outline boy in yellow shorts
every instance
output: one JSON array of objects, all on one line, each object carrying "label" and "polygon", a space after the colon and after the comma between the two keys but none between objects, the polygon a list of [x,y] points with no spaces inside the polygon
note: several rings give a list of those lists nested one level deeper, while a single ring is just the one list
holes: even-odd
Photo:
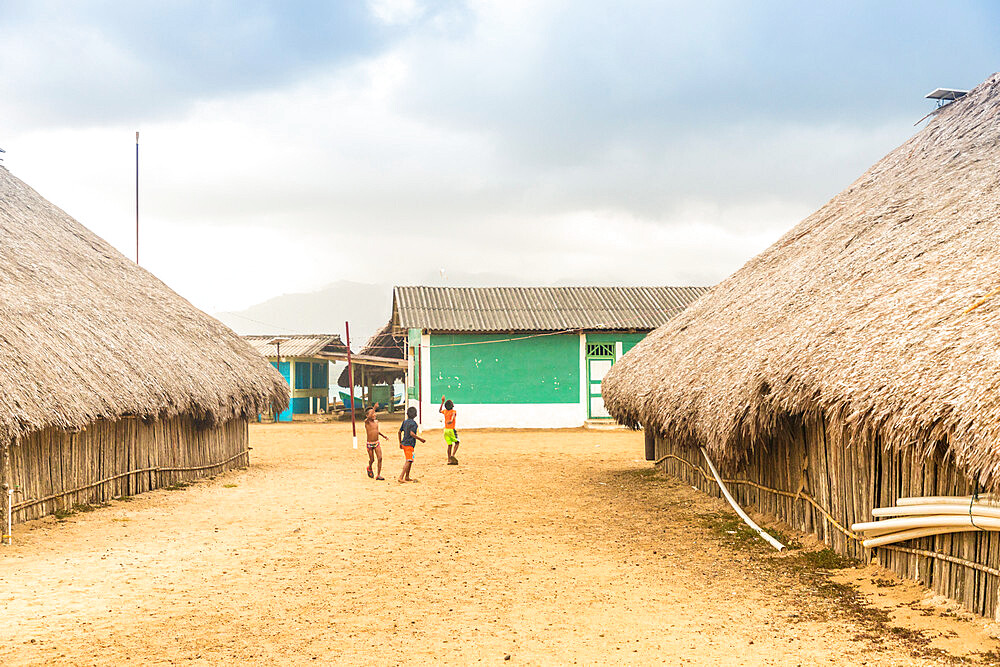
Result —
[{"label": "boy in yellow shorts", "polygon": [[442,395],[442,401],[438,411],[443,414],[445,422],[444,433],[444,438],[447,445],[448,455],[448,465],[458,465],[458,461],[456,457],[460,442],[456,428],[456,413],[453,402]]}]

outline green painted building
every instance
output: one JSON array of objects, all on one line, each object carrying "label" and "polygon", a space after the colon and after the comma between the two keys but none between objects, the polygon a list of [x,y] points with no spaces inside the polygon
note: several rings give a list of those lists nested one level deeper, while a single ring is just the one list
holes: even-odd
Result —
[{"label": "green painted building", "polygon": [[438,426],[440,396],[445,395],[459,406],[459,427],[577,427],[589,420],[610,419],[601,396],[601,381],[614,362],[645,337],[708,289],[703,287],[615,287],[466,288],[418,287],[394,287],[392,331],[403,347],[407,365],[407,404],[417,407],[421,423],[428,427]]}]

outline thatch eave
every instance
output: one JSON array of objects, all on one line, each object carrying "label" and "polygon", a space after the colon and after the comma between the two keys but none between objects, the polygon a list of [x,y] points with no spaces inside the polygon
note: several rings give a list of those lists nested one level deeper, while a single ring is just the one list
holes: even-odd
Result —
[{"label": "thatch eave", "polygon": [[943,445],[953,461],[988,488],[1000,488],[1000,295],[993,297],[1000,273],[1000,182],[995,173],[1000,154],[1000,76],[995,75],[964,97],[941,110],[919,133],[874,165],[859,179],[671,321],[655,331],[616,364],[604,381],[605,402],[614,417],[631,426],[643,425],[691,444],[707,445],[719,459],[736,463],[753,447],[763,445],[788,416],[833,415],[852,435],[876,434],[884,447],[915,449],[927,455]]},{"label": "thatch eave", "polygon": [[131,415],[146,417],[190,415],[209,423],[250,417],[273,406],[282,410],[287,405],[289,389],[281,375],[229,329],[189,303],[0,166],[0,440],[9,441],[48,427],[77,431],[98,420],[116,420]]}]

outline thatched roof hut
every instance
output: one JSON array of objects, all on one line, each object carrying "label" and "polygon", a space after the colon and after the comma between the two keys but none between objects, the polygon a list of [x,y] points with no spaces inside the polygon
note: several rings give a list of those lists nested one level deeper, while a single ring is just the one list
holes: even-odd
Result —
[{"label": "thatched roof hut", "polygon": [[918,134],[871,167],[864,175],[677,317],[652,334],[616,365],[605,381],[604,392],[610,411],[620,420],[707,445],[718,458],[736,461],[777,427],[780,414],[835,414],[857,431],[877,429],[887,446],[916,447],[926,454],[942,441],[959,466],[991,488],[1000,486],[1000,318],[1000,296],[994,297],[1000,274],[1000,185],[996,173],[1000,150],[1000,75],[994,75],[965,97],[942,108]]},{"label": "thatched roof hut", "polygon": [[136,417],[154,421],[181,418],[206,428],[237,420],[248,420],[272,405],[285,406],[289,388],[278,373],[238,335],[193,306],[6,170],[0,167],[0,380],[0,447],[18,443],[42,432],[76,433],[97,423]]},{"label": "thatched roof hut", "polygon": [[[401,360],[405,359],[404,348],[404,340],[393,336],[392,322],[390,321],[381,329],[371,336],[358,354],[367,356]],[[395,381],[405,379],[406,373],[405,368],[385,368],[374,366],[366,370],[365,377],[372,385],[385,384],[392,385]],[[338,381],[339,386],[347,388],[350,383],[348,368],[345,366],[340,375]],[[361,374],[355,374],[355,386],[363,386]]]},{"label": "thatched roof hut", "polygon": [[4,169],[0,168],[0,284],[4,288],[0,308],[0,381],[5,386],[0,397],[0,439],[7,440],[48,426],[76,430],[99,418],[112,419],[125,415],[164,416],[191,413],[211,422],[256,414],[269,404],[286,402],[287,386],[277,372],[234,332],[198,309]]},{"label": "thatched roof hut", "polygon": [[953,534],[923,532],[866,547],[850,526],[870,523],[874,508],[894,506],[903,497],[973,496],[983,489],[1000,490],[1000,200],[1000,73],[936,113],[926,127],[745,266],[642,341],[612,368],[603,382],[605,402],[617,420],[646,429],[647,456],[669,473],[712,494],[718,492],[697,448],[704,445],[721,465],[738,501],[816,535],[840,553],[864,559],[876,557],[897,573],[920,581],[983,615],[1000,612],[1000,533],[979,530],[973,522]]}]

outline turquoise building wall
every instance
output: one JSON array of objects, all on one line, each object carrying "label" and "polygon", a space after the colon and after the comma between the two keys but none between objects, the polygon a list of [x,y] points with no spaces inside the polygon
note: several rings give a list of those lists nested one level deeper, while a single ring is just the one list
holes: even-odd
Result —
[{"label": "turquoise building wall", "polygon": [[[292,389],[289,407],[278,416],[278,421],[291,421],[293,415],[318,413],[326,410],[328,406],[329,388],[329,364],[325,359],[303,358],[290,358],[285,362],[286,357],[282,356],[283,360],[278,368]],[[271,360],[272,367],[276,365],[275,361]]]},{"label": "turquoise building wall", "polygon": [[435,398],[445,395],[460,404],[539,404],[580,403],[580,343],[578,335],[520,336],[513,334],[432,334],[430,338],[431,354],[431,395]]},{"label": "turquoise building wall", "polygon": [[[284,361],[280,362],[274,361],[270,361],[271,365],[276,368],[286,381],[291,387],[291,366],[290,362]],[[276,421],[281,422],[292,422],[293,408],[291,401],[287,408],[275,417]]]}]

